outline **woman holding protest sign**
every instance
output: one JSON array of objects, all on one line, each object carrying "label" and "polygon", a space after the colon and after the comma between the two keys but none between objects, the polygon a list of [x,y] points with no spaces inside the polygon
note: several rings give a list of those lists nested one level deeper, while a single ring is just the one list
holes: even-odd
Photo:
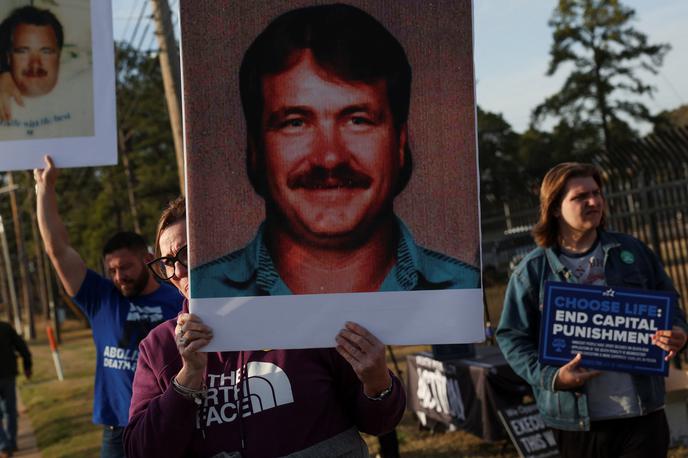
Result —
[{"label": "woman holding protest sign", "polygon": [[[307,456],[368,456],[366,445],[357,431],[379,434],[392,430],[400,420],[405,406],[405,396],[400,382],[386,367],[384,345],[365,329],[354,323],[347,323],[336,337],[337,349],[272,350],[206,353],[201,351],[220,330],[214,330],[188,311],[188,302],[178,318],[159,325],[142,343],[134,382],[129,424],[125,431],[124,440],[127,457],[174,456]],[[186,223],[185,201],[180,198],[171,203],[162,215],[158,227],[156,242],[158,258],[149,264],[156,275],[169,280],[188,298],[189,282],[187,271]]]},{"label": "woman holding protest sign", "polygon": [[[538,247],[526,256],[513,272],[506,292],[501,320],[497,332],[497,340],[506,358],[516,373],[531,384],[542,419],[553,429],[561,455],[567,457],[666,456],[669,440],[669,432],[664,410],[664,381],[662,376],[590,370],[580,366],[585,357],[579,354],[560,368],[541,363],[538,358],[540,329],[544,301],[545,281],[551,281],[675,292],[673,285],[655,254],[640,241],[630,236],[605,230],[606,209],[600,172],[592,164],[562,163],[552,168],[544,177],[540,192],[540,220],[532,231]],[[673,328],[656,330],[651,341],[666,352],[665,360],[673,358],[685,346],[688,327],[681,308],[673,305]]]}]

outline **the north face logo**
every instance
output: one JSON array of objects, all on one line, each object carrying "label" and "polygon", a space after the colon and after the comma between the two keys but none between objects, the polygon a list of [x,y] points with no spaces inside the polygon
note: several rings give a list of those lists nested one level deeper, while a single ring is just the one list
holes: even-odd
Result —
[{"label": "the north face logo", "polygon": [[235,421],[240,414],[245,417],[276,407],[294,402],[290,381],[286,373],[275,364],[266,362],[250,362],[246,364],[244,372],[246,379],[242,380],[235,370],[228,374],[208,374],[208,391],[204,407],[198,414],[197,423],[197,428]]}]

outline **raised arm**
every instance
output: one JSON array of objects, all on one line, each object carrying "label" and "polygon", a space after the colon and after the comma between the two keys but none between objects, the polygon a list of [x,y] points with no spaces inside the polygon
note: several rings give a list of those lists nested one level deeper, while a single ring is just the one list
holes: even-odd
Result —
[{"label": "raised arm", "polygon": [[36,183],[37,205],[37,216],[39,228],[46,250],[55,268],[66,291],[71,296],[76,295],[80,288],[86,276],[86,266],[83,260],[73,247],[69,246],[68,234],[58,211],[55,187],[58,170],[49,156],[45,156],[46,169],[34,169],[34,176]]}]

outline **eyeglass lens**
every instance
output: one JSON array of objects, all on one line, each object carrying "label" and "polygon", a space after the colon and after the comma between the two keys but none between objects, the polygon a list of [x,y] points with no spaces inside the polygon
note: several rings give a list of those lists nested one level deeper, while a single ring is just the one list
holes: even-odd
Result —
[{"label": "eyeglass lens", "polygon": [[188,264],[188,250],[186,245],[179,250],[175,256],[168,256],[160,259],[159,265],[161,273],[165,276],[166,279],[169,279],[173,277],[175,273],[176,262],[179,261],[185,268]]}]

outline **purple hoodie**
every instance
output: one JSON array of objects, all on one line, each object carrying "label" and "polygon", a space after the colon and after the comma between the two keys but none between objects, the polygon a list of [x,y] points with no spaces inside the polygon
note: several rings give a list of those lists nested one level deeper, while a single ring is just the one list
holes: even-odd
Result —
[{"label": "purple hoodie", "polygon": [[178,394],[170,382],[183,366],[174,339],[175,319],[162,323],[142,341],[134,380],[129,422],[124,434],[125,451],[128,458],[161,456],[170,457],[211,457],[221,452],[240,451],[242,457],[270,457],[286,455],[312,446],[353,427],[365,433],[376,435],[392,430],[401,419],[405,406],[405,394],[399,380],[392,375],[394,385],[391,395],[382,401],[373,401],[364,396],[361,383],[349,364],[333,348],[209,353],[206,380],[208,395],[202,408]]}]

